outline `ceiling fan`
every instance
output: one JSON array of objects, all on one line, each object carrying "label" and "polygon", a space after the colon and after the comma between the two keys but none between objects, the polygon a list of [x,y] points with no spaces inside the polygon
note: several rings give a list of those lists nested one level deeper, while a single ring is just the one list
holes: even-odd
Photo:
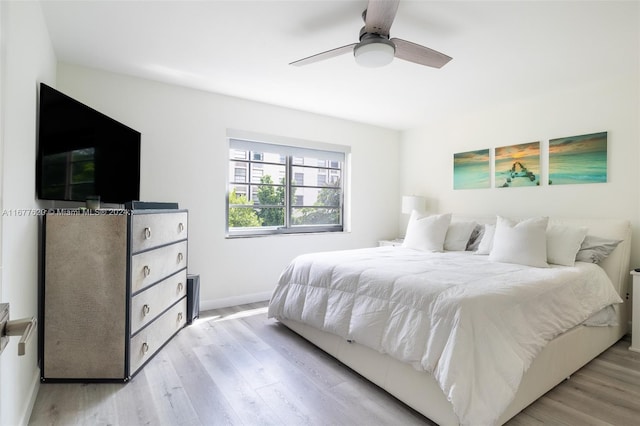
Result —
[{"label": "ceiling fan", "polygon": [[389,37],[390,29],[397,11],[399,0],[369,0],[367,8],[363,11],[362,16],[365,24],[360,31],[359,42],[340,47],[310,56],[290,63],[290,65],[299,66],[305,65],[331,58],[353,51],[356,62],[362,66],[371,67],[378,67],[386,65],[392,61],[394,57],[429,67],[440,68],[449,62],[452,58],[442,53],[409,41]]}]

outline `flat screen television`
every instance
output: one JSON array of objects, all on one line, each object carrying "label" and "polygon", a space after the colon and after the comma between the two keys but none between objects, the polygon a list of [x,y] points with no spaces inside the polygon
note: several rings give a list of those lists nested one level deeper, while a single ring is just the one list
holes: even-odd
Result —
[{"label": "flat screen television", "polygon": [[38,198],[46,200],[84,201],[93,196],[99,196],[102,203],[123,204],[130,201],[139,199],[140,185],[140,149],[141,133],[42,83],[40,89],[38,143],[36,189]]}]

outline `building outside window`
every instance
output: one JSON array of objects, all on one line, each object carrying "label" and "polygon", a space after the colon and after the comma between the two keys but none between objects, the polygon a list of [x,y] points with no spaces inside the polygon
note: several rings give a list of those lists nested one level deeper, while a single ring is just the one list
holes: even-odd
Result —
[{"label": "building outside window", "polygon": [[229,143],[229,163],[227,209],[227,237],[248,236],[283,233],[297,233],[342,231],[344,227],[344,186],[345,160],[348,150],[336,151],[259,142],[230,138]]},{"label": "building outside window", "polygon": [[56,197],[68,199],[72,198],[81,199],[87,196],[95,193],[95,152],[94,148],[84,148],[62,153],[47,155],[43,160],[43,174],[47,176],[46,180],[51,183],[49,187],[44,190],[47,197]]}]

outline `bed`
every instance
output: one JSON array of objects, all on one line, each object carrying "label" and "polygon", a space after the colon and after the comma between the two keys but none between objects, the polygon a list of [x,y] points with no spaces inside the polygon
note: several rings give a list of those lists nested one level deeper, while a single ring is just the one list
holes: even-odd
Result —
[{"label": "bed", "polygon": [[[631,228],[627,220],[561,219],[535,218],[538,229],[547,229],[539,243],[551,242],[551,228],[561,233],[554,236],[565,242],[571,239],[564,231],[581,229],[583,233],[580,242],[585,246],[587,236],[615,243],[606,256],[588,262],[571,260],[569,265],[548,264],[544,267],[536,267],[476,253],[469,250],[443,251],[417,250],[413,247],[384,247],[299,256],[283,273],[270,302],[268,314],[439,425],[474,424],[502,424],[617,341],[627,332],[629,321],[627,294]],[[506,223],[515,228],[533,219],[508,222],[503,218],[470,217],[448,215],[444,232],[449,235],[462,224],[484,230],[494,229],[497,240]],[[432,301],[417,290],[436,287]],[[517,246],[507,242],[508,256],[518,256]],[[406,239],[416,232],[410,228],[418,218],[411,216]],[[527,246],[536,244],[534,234],[528,233]],[[495,242],[490,256],[502,248]],[[539,308],[542,313],[539,321],[533,318]],[[504,345],[520,338],[514,347]],[[427,322],[426,330],[416,326]],[[425,278],[429,286],[420,283]]]}]

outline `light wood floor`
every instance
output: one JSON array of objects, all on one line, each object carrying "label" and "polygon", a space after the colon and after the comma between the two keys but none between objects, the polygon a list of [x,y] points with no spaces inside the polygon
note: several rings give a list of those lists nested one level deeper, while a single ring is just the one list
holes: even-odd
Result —
[{"label": "light wood floor", "polygon": [[[201,318],[181,332],[128,384],[41,384],[29,425],[269,425],[434,425],[420,415],[276,322],[266,318],[266,304],[262,303],[201,313]],[[628,351],[629,341],[622,340],[510,421],[508,426],[533,425],[640,425],[640,354]]]}]

